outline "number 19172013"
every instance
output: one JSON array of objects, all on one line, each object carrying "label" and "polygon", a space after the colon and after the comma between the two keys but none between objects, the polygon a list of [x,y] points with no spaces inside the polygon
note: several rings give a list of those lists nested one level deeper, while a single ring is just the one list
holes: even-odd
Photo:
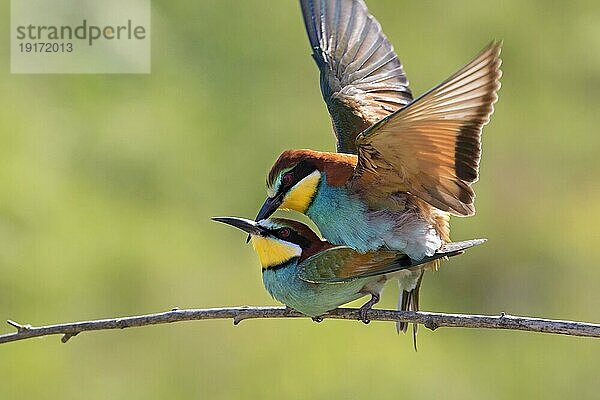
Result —
[{"label": "number 19172013", "polygon": [[25,43],[19,43],[19,48],[22,53],[69,53],[73,52],[73,43],[62,43],[40,42],[27,42]]}]

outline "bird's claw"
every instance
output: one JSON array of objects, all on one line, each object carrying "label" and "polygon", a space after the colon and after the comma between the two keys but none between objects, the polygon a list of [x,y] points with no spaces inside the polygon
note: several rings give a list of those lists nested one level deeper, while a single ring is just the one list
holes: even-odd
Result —
[{"label": "bird's claw", "polygon": [[323,320],[323,318],[318,316],[316,317],[311,317],[312,320],[317,323],[321,323]]},{"label": "bird's claw", "polygon": [[365,307],[368,305],[364,304],[359,310],[359,312],[360,320],[365,324],[369,324],[370,322],[371,321],[367,318],[367,314],[371,307]]},{"label": "bird's claw", "polygon": [[371,310],[373,306],[379,302],[380,298],[378,294],[371,294],[371,299],[366,303],[362,306],[360,307],[359,312],[359,316],[361,321],[365,324],[369,324],[370,320],[367,318],[367,314],[369,310]]}]

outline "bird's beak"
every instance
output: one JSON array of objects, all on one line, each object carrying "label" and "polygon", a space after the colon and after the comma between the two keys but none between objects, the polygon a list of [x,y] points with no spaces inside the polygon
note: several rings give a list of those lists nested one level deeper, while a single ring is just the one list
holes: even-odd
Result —
[{"label": "bird's beak", "polygon": [[215,221],[227,224],[233,226],[242,230],[252,235],[259,235],[264,236],[267,232],[264,228],[260,226],[254,221],[247,219],[243,218],[231,217],[213,217],[212,219]]},{"label": "bird's beak", "polygon": [[283,197],[282,195],[278,195],[274,197],[268,197],[265,201],[255,219],[255,221],[259,221],[267,218],[273,214],[279,207],[282,203]]},{"label": "bird's beak", "polygon": [[[278,208],[282,203],[282,197],[280,194],[275,197],[267,197],[255,219],[255,221],[259,221],[267,218],[273,214]],[[250,240],[252,235],[248,235],[246,242],[247,244]]]}]

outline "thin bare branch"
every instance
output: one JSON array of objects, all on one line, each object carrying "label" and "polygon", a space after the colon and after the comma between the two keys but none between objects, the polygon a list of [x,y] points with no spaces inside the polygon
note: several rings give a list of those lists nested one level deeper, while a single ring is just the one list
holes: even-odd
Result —
[{"label": "thin bare branch", "polygon": [[[203,309],[188,309],[182,310],[175,308],[170,311],[152,314],[68,323],[36,327],[8,320],[7,323],[17,329],[17,332],[0,335],[0,344],[38,337],[53,335],[63,335],[62,340],[63,344],[81,332],[90,331],[128,328],[195,320],[218,319],[233,319],[235,325],[246,319],[271,318],[307,318],[305,315],[284,307],[247,307],[234,307]],[[442,327],[454,327],[517,330],[587,337],[600,337],[600,324],[514,316],[503,314],[496,316],[453,314],[383,310],[373,310],[368,311],[368,319],[375,321],[401,321],[421,324],[432,330]],[[324,314],[322,319],[336,319],[359,320],[358,309],[340,308]]]}]

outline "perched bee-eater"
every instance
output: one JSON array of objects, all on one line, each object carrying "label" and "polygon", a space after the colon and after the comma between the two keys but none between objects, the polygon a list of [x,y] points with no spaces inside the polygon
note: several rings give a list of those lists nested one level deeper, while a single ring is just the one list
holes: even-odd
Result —
[{"label": "perched bee-eater", "polygon": [[[492,42],[471,61],[440,84],[413,101],[402,65],[375,18],[370,14],[362,0],[300,0],[301,7],[314,58],[320,71],[321,91],[330,114],[337,141],[337,153],[308,150],[289,150],[282,153],[269,172],[267,180],[268,197],[255,220],[267,219],[278,208],[299,211],[313,220],[327,241],[363,252],[385,249],[404,253],[414,260],[427,260],[427,268],[437,268],[439,260],[429,260],[449,239],[449,215],[469,216],[475,213],[472,184],[478,180],[482,127],[489,122],[500,85],[500,42]],[[423,271],[422,267],[400,278],[401,294],[398,305],[401,310],[418,310],[418,293]],[[407,324],[399,323],[397,327],[405,332]]]},{"label": "perched bee-eater", "polygon": [[268,292],[278,301],[302,313],[315,318],[339,306],[367,295],[371,295],[371,299],[360,308],[360,315],[363,322],[368,322],[366,312],[378,301],[381,291],[386,280],[402,271],[418,270],[422,265],[444,257],[449,257],[460,254],[467,248],[483,243],[485,239],[479,239],[447,244],[433,254],[418,261],[412,259],[402,252],[387,250],[371,251],[362,253],[346,246],[337,246],[322,240],[307,226],[297,221],[274,218],[258,221],[232,217],[217,217],[213,220],[236,227],[250,234],[252,244],[258,255],[262,267],[263,283]]}]

